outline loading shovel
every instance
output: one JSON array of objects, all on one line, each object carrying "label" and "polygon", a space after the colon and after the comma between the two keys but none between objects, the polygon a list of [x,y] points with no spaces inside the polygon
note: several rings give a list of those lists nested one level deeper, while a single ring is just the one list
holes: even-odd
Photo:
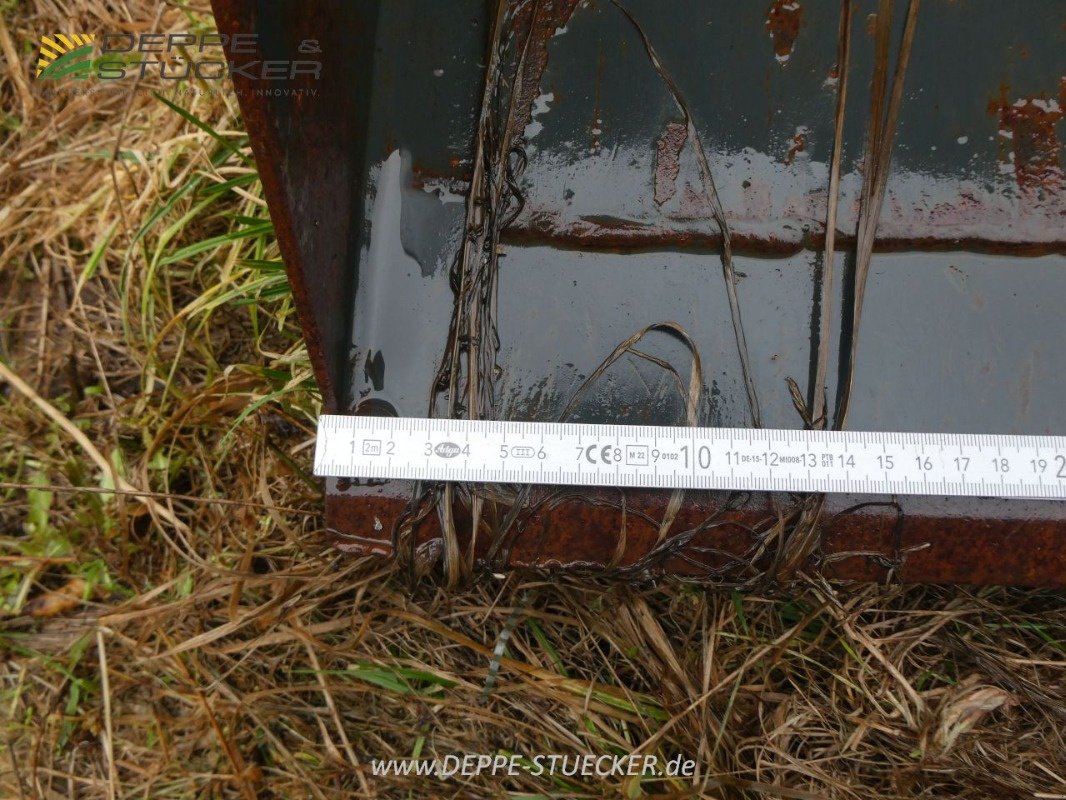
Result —
[{"label": "loading shovel", "polygon": [[[268,82],[233,74],[324,403],[328,414],[671,426],[813,428],[1042,436],[1066,433],[1066,184],[1062,168],[1066,9],[1054,0],[1017,5],[985,0],[966,3],[769,2],[514,0],[503,5],[479,0],[276,4],[252,0],[212,0],[222,33],[256,33],[258,53],[228,53],[231,62],[320,58],[321,74]],[[444,560],[451,578],[472,566],[581,568],[633,577],[669,573],[733,585],[806,573],[865,580],[1066,585],[1066,504],[1039,499],[663,490],[335,479],[326,480],[326,524],[346,551]]]}]

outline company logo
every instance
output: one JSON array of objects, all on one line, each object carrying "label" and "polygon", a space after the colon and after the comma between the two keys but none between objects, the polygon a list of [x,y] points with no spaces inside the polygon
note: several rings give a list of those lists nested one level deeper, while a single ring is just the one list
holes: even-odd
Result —
[{"label": "company logo", "polygon": [[55,34],[39,37],[39,57],[36,67],[35,78],[42,80],[56,80],[63,78],[82,80],[88,78],[92,68],[92,58],[94,34]]},{"label": "company logo", "polygon": [[156,77],[165,81],[210,82],[238,76],[256,84],[297,81],[316,81],[321,78],[322,62],[317,56],[322,52],[316,39],[301,40],[297,48],[301,58],[273,60],[259,58],[258,34],[186,33],[149,33],[105,32],[100,34],[53,34],[40,36],[36,76],[38,80],[85,79],[92,78],[102,82],[111,82],[134,78]]},{"label": "company logo", "polygon": [[440,457],[448,459],[453,458],[461,453],[461,448],[453,442],[446,441],[438,444],[434,447],[434,453]]}]

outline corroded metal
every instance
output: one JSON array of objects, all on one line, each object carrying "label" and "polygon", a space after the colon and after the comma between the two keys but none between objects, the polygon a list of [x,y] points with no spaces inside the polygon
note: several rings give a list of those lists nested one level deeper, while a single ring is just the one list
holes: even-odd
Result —
[{"label": "corroded metal", "polygon": [[[1026,5],[977,0],[922,5],[871,267],[848,426],[858,429],[1061,434],[1066,428],[1066,314],[1066,194],[1062,165],[1066,11],[1053,0]],[[297,12],[253,0],[213,0],[221,31],[258,33],[261,58],[291,58],[308,39],[321,47],[322,79],[268,87],[237,74],[235,80],[327,410],[344,413],[426,415],[455,305],[451,269],[461,244],[492,11],[481,1],[305,2]],[[615,2],[528,1],[508,16],[513,103],[500,113],[518,129],[513,158],[521,159],[520,212],[501,234],[493,336],[498,336],[493,417],[556,420],[614,346],[648,324],[673,319],[696,341],[705,369],[700,424],[748,425],[745,392],[717,254],[723,242],[700,184],[692,137],[633,25]],[[632,0],[623,6],[642,27],[690,109],[728,219],[753,375],[766,426],[803,426],[785,382],[812,383],[835,101],[839,2],[717,3]],[[659,536],[668,493],[539,489],[517,496],[505,487],[482,490],[482,529],[471,538],[469,507],[459,503],[455,520],[464,547],[497,566],[560,566],[635,575],[663,571],[736,583],[808,570],[838,578],[1066,585],[1066,510],[1061,503],[927,498],[829,497],[821,514],[820,539],[792,564],[787,520],[796,498],[688,492],[666,538]],[[432,560],[440,550],[440,518],[408,483],[367,484],[327,481],[327,521],[343,549]],[[856,0],[837,223],[836,308],[846,308],[849,255],[855,246],[874,48],[868,18],[878,4]],[[625,357],[590,387],[571,419],[592,422],[684,424],[687,408],[670,375],[651,361]],[[691,355],[671,337],[647,338],[640,347],[685,375]],[[841,368],[830,362],[830,399]],[[965,59],[944,42],[967,42]],[[261,88],[315,90],[268,95]]]}]

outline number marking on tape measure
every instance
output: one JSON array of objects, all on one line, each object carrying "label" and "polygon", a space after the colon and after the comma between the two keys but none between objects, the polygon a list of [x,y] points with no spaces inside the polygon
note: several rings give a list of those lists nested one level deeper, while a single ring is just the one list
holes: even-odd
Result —
[{"label": "number marking on tape measure", "polygon": [[378,479],[662,488],[748,490],[869,494],[901,494],[1066,499],[1066,436],[1034,436],[633,426],[323,415],[319,421],[314,472],[320,476]]}]

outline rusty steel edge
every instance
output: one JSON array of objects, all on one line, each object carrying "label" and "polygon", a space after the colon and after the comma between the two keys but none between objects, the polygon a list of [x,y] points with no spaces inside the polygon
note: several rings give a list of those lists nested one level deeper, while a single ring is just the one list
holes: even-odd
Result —
[{"label": "rusty steel edge", "polygon": [[[1009,584],[1043,587],[1063,586],[1066,567],[1061,506],[1041,501],[970,500],[901,498],[897,507],[886,505],[884,498],[836,495],[827,502],[822,544],[798,569],[831,578],[865,581],[897,580],[916,583]],[[720,526],[696,535],[684,552],[693,556],[697,547],[719,552],[716,557],[697,557],[698,565],[679,557],[670,557],[635,575],[625,569],[654,549],[667,495],[658,491],[570,490],[569,497],[528,516],[508,555],[485,565],[496,569],[536,567],[577,569],[633,577],[651,577],[664,574],[736,582],[762,577],[795,578],[797,573],[774,575],[773,544],[753,568],[739,562],[729,563],[751,547],[750,527],[765,530],[776,517],[766,496],[752,496],[722,518]],[[355,553],[394,556],[392,524],[407,511],[412,484],[394,480],[375,487],[355,487],[326,496],[327,525],[340,549]],[[691,530],[722,509],[722,493],[690,492],[671,530],[671,536]],[[417,529],[415,547],[441,536],[435,514],[428,516]],[[470,518],[458,520],[464,552],[469,545]],[[487,544],[484,536],[475,548],[479,558],[486,556]]]},{"label": "rusty steel edge", "polygon": [[[351,86],[359,82],[353,49],[372,32],[376,6],[356,3],[327,4],[314,14],[316,3],[286,4],[252,0],[211,0],[217,27],[225,35],[256,33],[256,53],[239,56],[240,60],[291,59],[305,39],[317,42],[323,67],[319,80],[303,74],[286,83],[289,96],[267,94],[263,83],[234,70],[233,81],[297,309],[314,373],[327,414],[343,410],[345,363],[353,278],[349,263],[356,236],[351,224],[358,215],[362,190],[361,178],[354,166],[358,159],[362,122]],[[227,58],[233,63],[236,57],[227,49]]]}]

